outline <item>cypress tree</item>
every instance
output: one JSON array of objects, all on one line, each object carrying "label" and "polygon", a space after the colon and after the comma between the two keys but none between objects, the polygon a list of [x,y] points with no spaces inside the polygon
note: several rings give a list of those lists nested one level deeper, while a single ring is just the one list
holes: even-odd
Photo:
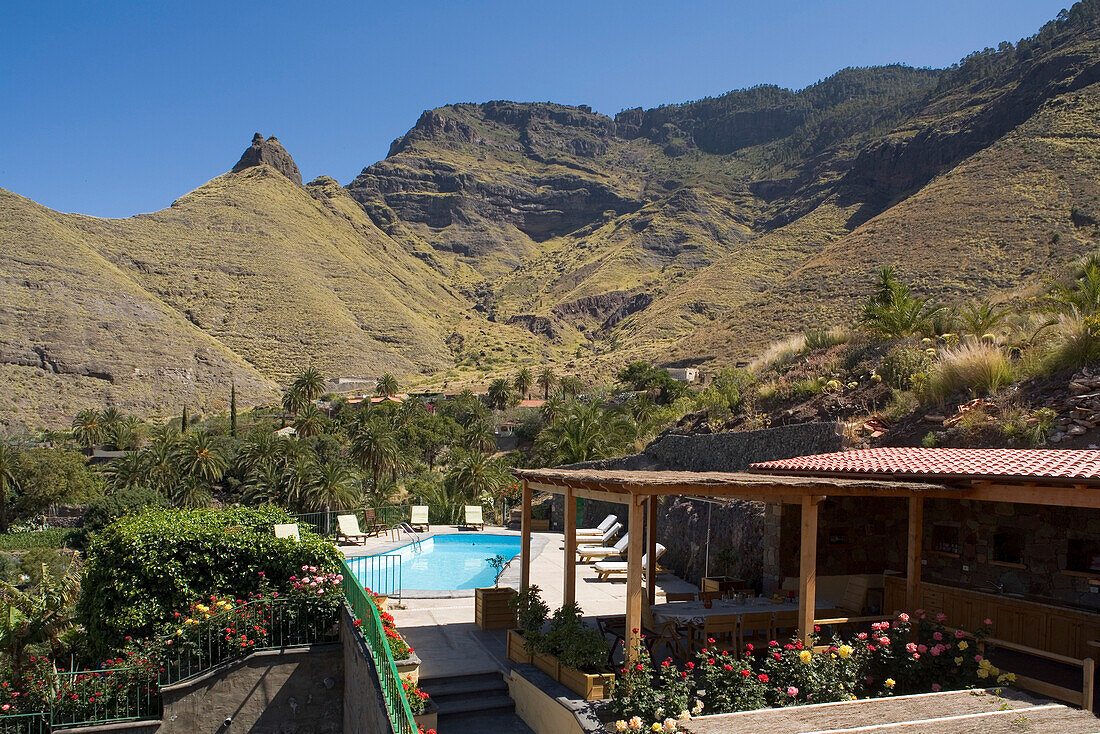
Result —
[{"label": "cypress tree", "polygon": [[230,423],[231,435],[235,437],[237,434],[237,410],[236,401],[235,384],[231,384]]},{"label": "cypress tree", "polygon": [[185,433],[187,429],[188,419],[188,412],[187,407],[188,406],[184,405],[182,410],[181,421],[181,433]]}]

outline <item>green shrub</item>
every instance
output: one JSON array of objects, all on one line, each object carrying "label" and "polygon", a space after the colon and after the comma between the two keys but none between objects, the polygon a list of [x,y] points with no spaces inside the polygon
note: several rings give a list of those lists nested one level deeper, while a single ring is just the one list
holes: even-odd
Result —
[{"label": "green shrub", "polygon": [[978,396],[988,396],[1012,382],[1014,375],[1013,368],[1007,356],[999,346],[985,342],[970,341],[952,349],[945,350],[930,371],[924,386],[925,397],[941,404],[964,389]]},{"label": "green shrub", "polygon": [[302,528],[300,541],[274,538],[273,525],[291,520],[285,510],[273,507],[218,510],[153,510],[120,519],[95,534],[90,540],[78,615],[88,631],[91,642],[101,653],[120,648],[126,635],[147,635],[168,620],[173,610],[184,608],[194,600],[212,594],[231,594],[242,597],[259,589],[264,579],[279,587],[289,584],[290,576],[299,574],[303,565],[317,565],[323,573],[335,570],[339,552],[330,542]]},{"label": "green shrub", "polygon": [[120,517],[139,513],[148,508],[167,508],[167,501],[161,493],[148,487],[136,486],[122,488],[108,495],[95,499],[90,503],[84,515],[82,529],[86,537],[98,531]]},{"label": "green shrub", "polygon": [[81,531],[71,528],[49,528],[44,530],[29,532],[22,532],[0,535],[0,550],[8,551],[15,550],[25,550],[35,548],[44,548],[57,549],[73,546]]},{"label": "green shrub", "polygon": [[1048,370],[1071,369],[1076,370],[1100,359],[1100,315],[1095,315],[1083,317],[1062,315],[1057,324],[1057,330],[1051,342],[1045,365]]},{"label": "green shrub", "polygon": [[932,358],[926,351],[910,345],[899,345],[890,350],[883,358],[878,368],[878,373],[887,385],[898,390],[908,390],[912,388],[914,375],[927,371],[932,363]]}]

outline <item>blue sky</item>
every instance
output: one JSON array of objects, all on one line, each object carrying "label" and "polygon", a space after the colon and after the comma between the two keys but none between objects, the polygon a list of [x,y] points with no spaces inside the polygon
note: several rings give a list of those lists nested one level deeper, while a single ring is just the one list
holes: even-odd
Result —
[{"label": "blue sky", "polygon": [[385,156],[390,142],[411,127],[423,110],[453,102],[504,99],[585,104],[610,115],[629,107],[684,101],[764,82],[800,89],[844,67],[902,62],[917,66],[947,66],[973,50],[1030,35],[1068,4],[1065,0],[891,0],[651,1],[643,0],[419,2],[415,0],[255,2],[240,0],[163,2],[4,0],[0,2],[0,186],[60,210],[115,217],[161,209],[183,194],[231,168],[256,131],[279,136],[308,180],[325,173],[346,184],[365,166]]}]

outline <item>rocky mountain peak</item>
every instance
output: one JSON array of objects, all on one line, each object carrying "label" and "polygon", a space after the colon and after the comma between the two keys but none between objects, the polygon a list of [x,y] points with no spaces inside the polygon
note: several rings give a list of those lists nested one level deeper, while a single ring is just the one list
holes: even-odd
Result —
[{"label": "rocky mountain peak", "polygon": [[255,132],[250,147],[245,150],[237,164],[233,167],[232,172],[239,172],[248,168],[264,164],[271,166],[295,183],[301,185],[303,181],[302,176],[294,160],[274,135],[265,140],[261,133]]}]

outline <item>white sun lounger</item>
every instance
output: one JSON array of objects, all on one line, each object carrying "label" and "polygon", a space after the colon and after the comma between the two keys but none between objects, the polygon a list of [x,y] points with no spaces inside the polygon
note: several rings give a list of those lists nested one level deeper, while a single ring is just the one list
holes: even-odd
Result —
[{"label": "white sun lounger", "polygon": [[288,524],[274,524],[274,534],[276,538],[282,538],[287,539],[300,540],[298,523],[292,523]]},{"label": "white sun lounger", "polygon": [[621,524],[616,522],[604,531],[600,536],[585,538],[583,539],[578,537],[577,541],[578,545],[591,546],[602,546],[606,547],[611,545],[612,541],[622,528]]},{"label": "white sun lounger", "polygon": [[472,506],[468,505],[464,507],[465,521],[463,526],[475,528],[483,529],[485,524],[483,517],[483,506],[477,505]]},{"label": "white sun lounger", "polygon": [[623,554],[627,549],[629,533],[627,533],[616,543],[612,546],[606,546],[586,545],[577,547],[577,553],[580,558],[580,562],[585,562]]},{"label": "white sun lounger", "polygon": [[[620,575],[625,576],[628,572],[628,561],[598,561],[594,566],[599,580],[607,580],[613,575]],[[655,561],[660,559],[666,550],[663,545],[657,544],[655,550]],[[642,572],[644,578],[648,565],[648,553],[642,556]]]},{"label": "white sun lounger", "polygon": [[337,539],[342,538],[351,543],[358,544],[365,544],[369,535],[361,531],[359,526],[357,517],[354,515],[337,515],[338,526]]},{"label": "white sun lounger", "polygon": [[610,514],[595,528],[577,528],[576,533],[578,540],[585,538],[591,538],[595,540],[600,538],[614,525],[617,520],[617,515]]},{"label": "white sun lounger", "polygon": [[428,506],[415,505],[411,507],[411,515],[410,526],[417,530],[423,529],[425,532],[430,530],[428,510]]}]

